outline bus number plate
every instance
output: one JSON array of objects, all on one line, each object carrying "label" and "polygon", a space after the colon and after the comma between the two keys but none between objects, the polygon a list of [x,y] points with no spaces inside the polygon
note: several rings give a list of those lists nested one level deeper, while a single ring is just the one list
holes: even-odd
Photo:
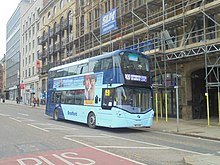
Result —
[{"label": "bus number plate", "polygon": [[141,124],[134,124],[135,127],[141,127]]}]

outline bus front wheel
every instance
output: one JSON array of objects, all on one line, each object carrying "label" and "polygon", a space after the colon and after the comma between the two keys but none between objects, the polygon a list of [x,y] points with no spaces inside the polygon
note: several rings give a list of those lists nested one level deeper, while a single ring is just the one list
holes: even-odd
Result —
[{"label": "bus front wheel", "polygon": [[53,119],[57,121],[59,120],[58,113],[59,115],[59,110],[57,109],[54,110]]},{"label": "bus front wheel", "polygon": [[90,128],[95,128],[96,126],[96,117],[94,113],[92,111],[91,114],[90,112],[87,120],[87,123]]}]

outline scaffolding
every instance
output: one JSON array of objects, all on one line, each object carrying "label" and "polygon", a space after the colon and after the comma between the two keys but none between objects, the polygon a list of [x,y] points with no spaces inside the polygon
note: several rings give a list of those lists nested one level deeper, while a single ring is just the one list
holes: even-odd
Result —
[{"label": "scaffolding", "polygon": [[[120,1],[112,0],[89,0],[85,1],[75,1],[75,11],[69,15],[67,19],[60,23],[62,26],[55,26],[53,34],[62,29],[67,32],[61,33],[60,39],[62,51],[59,58],[63,61],[56,64],[67,63],[81,59],[94,56],[118,49],[130,49],[139,51],[149,56],[151,61],[152,74],[153,78],[153,86],[155,91],[158,95],[158,106],[162,118],[162,102],[165,103],[165,113],[167,119],[168,100],[167,96],[168,90],[173,90],[177,83],[180,79],[182,66],[186,63],[193,60],[203,59],[204,69],[205,67],[206,93],[208,97],[209,90],[217,89],[218,97],[218,103],[220,102],[219,81],[219,73],[220,59],[219,55],[220,45],[220,29],[219,25],[220,19],[220,14],[219,10],[220,4],[220,0],[154,0],[124,0]],[[116,20],[117,28],[105,34],[101,34],[101,27],[100,22],[102,15],[113,9],[116,9]],[[209,109],[208,98],[207,98],[207,109]],[[55,54],[56,49],[53,49]]]}]

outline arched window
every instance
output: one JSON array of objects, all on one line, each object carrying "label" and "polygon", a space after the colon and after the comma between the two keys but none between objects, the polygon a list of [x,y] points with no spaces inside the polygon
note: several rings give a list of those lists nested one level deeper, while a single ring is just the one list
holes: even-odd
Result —
[{"label": "arched window", "polygon": [[64,17],[61,17],[60,21],[60,25],[61,29],[62,30],[64,26]]},{"label": "arched window", "polygon": [[[73,17],[71,9],[68,13],[67,18],[67,39],[68,43],[71,43],[73,40],[73,26],[72,28],[73,21]],[[72,45],[70,44],[68,44],[67,49],[67,56],[70,56],[72,51]]]},{"label": "arched window", "polygon": [[57,22],[55,22],[54,24],[53,31],[54,29],[54,34],[56,34],[57,28],[56,30],[57,26]]},{"label": "arched window", "polygon": [[57,35],[58,29],[57,22],[55,22],[53,28],[53,32],[55,35],[54,34],[53,44],[56,44],[57,43],[58,33]]},{"label": "arched window", "polygon": [[43,39],[47,38],[46,37],[45,33],[47,32],[43,31]]},{"label": "arched window", "polygon": [[29,17],[29,25],[31,25],[31,17]]},{"label": "arched window", "polygon": [[56,13],[56,6],[54,6],[53,10],[53,14],[55,17]]},{"label": "arched window", "polygon": [[62,9],[64,5],[64,4],[63,0],[61,0],[60,3],[60,9]]},{"label": "arched window", "polygon": [[[60,32],[60,36],[61,42],[64,37],[64,27],[63,29],[64,25],[64,17],[61,17],[60,22],[60,28],[61,28]],[[62,43],[61,44],[62,46]]]},{"label": "arched window", "polygon": [[43,25],[45,25],[45,17],[43,17],[42,20]]},{"label": "arched window", "polygon": [[67,17],[68,33],[70,33],[72,31],[73,17],[72,11],[69,11]]},{"label": "arched window", "polygon": [[51,18],[51,14],[49,10],[48,15],[48,19],[50,19]]},{"label": "arched window", "polygon": [[28,21],[26,21],[26,30],[28,27]]},{"label": "arched window", "polygon": [[59,41],[60,39],[60,44],[61,48],[60,53],[63,54],[65,50],[65,44],[64,31],[65,33],[64,26],[64,17],[62,16],[60,20],[60,29],[61,27],[60,31],[59,35],[60,33]]},{"label": "arched window", "polygon": [[71,26],[72,26],[73,20],[73,16],[72,11],[69,11],[68,16],[68,25]]}]

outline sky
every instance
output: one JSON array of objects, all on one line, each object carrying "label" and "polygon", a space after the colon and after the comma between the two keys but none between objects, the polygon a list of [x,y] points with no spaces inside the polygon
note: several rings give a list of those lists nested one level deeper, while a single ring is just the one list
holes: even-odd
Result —
[{"label": "sky", "polygon": [[6,25],[8,21],[16,9],[18,5],[21,0],[8,0],[6,1],[2,1],[5,2],[1,4],[0,7],[0,22],[1,20],[0,27],[0,37],[1,35],[0,44],[0,60],[1,60],[6,52]]}]

